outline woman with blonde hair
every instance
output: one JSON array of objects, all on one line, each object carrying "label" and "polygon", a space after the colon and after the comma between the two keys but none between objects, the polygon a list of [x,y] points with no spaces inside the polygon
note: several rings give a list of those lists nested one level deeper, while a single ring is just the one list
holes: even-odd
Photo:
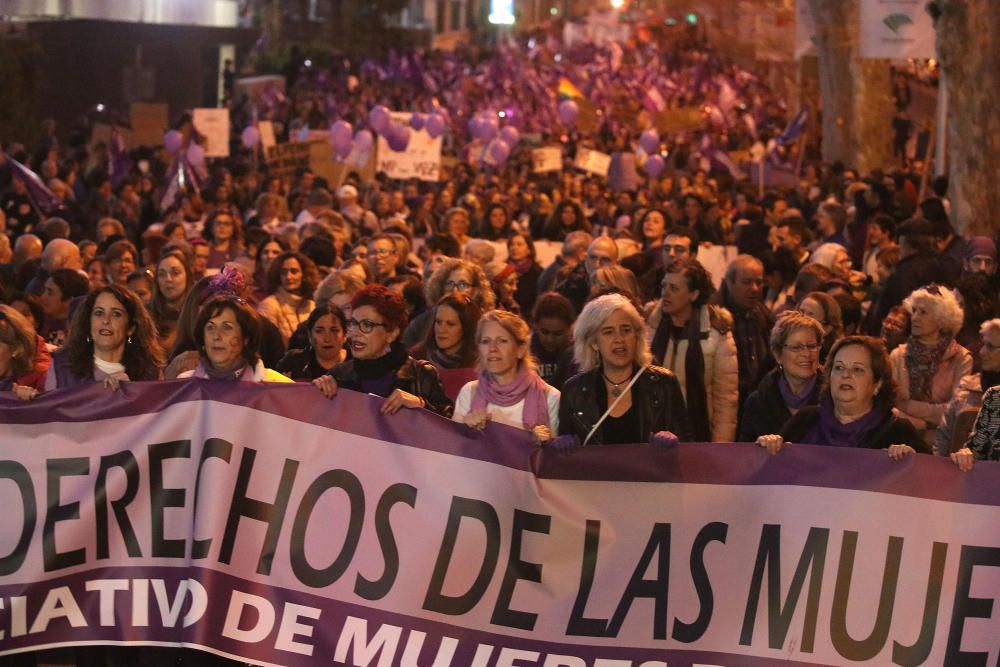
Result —
[{"label": "woman with blonde hair", "polygon": [[954,340],[962,325],[964,312],[953,290],[933,284],[914,291],[903,303],[910,315],[910,335],[906,343],[895,348],[890,355],[894,379],[899,388],[895,402],[897,411],[917,428],[929,446],[933,447],[935,431],[961,379],[972,372],[972,357],[968,351]]},{"label": "woman with blonde hair", "polygon": [[590,301],[584,308],[574,327],[574,359],[581,372],[565,383],[560,403],[559,420],[559,437],[551,443],[554,448],[565,449],[587,444],[622,444],[648,441],[657,446],[690,440],[690,430],[682,390],[672,371],[651,364],[651,357],[645,337],[643,319],[628,298],[620,294],[607,294]]},{"label": "woman with blonde hair", "polygon": [[618,264],[598,267],[594,273],[592,289],[594,293],[605,293],[609,291],[614,291],[626,295],[635,303],[641,303],[641,291],[637,279],[632,271]]},{"label": "woman with blonde hair", "polygon": [[535,362],[530,353],[530,328],[520,317],[507,311],[491,310],[480,318],[476,334],[479,356],[479,378],[468,383],[459,391],[453,419],[481,431],[490,420],[532,432],[538,442],[550,441],[558,428],[560,392],[547,384],[538,376]]}]

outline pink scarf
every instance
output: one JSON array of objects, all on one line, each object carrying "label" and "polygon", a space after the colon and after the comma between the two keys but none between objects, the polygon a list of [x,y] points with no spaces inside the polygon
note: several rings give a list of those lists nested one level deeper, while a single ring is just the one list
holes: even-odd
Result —
[{"label": "pink scarf", "polygon": [[485,371],[480,373],[476,392],[472,401],[472,410],[485,410],[488,403],[504,407],[508,407],[514,405],[523,399],[522,421],[527,429],[537,425],[551,426],[548,412],[546,384],[537,374],[529,369],[525,363],[512,382],[502,385],[496,383],[489,372]]}]

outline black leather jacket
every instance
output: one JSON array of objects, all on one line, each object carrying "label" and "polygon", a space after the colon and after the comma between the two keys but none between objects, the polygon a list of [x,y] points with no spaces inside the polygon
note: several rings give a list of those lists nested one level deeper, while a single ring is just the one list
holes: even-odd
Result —
[{"label": "black leather jacket", "polygon": [[[451,418],[455,405],[446,395],[437,370],[428,361],[418,361],[409,356],[397,371],[393,387],[425,399],[427,409],[445,417]],[[338,387],[361,391],[360,380],[354,367],[354,359],[348,359],[330,370],[329,374],[336,380]]]},{"label": "black leather jacket", "polygon": [[[668,369],[650,365],[632,387],[632,401],[638,407],[639,431],[647,440],[649,434],[664,430],[671,431],[683,442],[690,441],[691,433],[681,387],[675,375]],[[605,412],[608,405],[599,405],[598,394],[598,384],[601,380],[601,369],[595,369],[576,375],[567,381],[562,390],[559,412],[559,435],[576,434],[582,441]],[[604,444],[600,427],[587,444]]]}]

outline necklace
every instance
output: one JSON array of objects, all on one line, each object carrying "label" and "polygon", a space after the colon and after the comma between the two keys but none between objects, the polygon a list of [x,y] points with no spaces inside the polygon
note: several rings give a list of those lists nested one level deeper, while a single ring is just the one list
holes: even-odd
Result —
[{"label": "necklace", "polygon": [[631,376],[617,383],[613,381],[602,371],[602,375],[606,382],[612,386],[610,392],[616,398],[620,396],[623,392],[621,385],[626,383]]}]

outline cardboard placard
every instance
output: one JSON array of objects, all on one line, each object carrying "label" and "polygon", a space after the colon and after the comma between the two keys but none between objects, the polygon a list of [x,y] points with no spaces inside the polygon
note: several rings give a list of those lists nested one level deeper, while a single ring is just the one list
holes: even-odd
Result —
[{"label": "cardboard placard", "polygon": [[272,121],[259,121],[257,126],[260,133],[261,141],[261,145],[265,152],[277,144],[275,137],[273,125]]},{"label": "cardboard placard", "polygon": [[130,105],[130,120],[132,128],[132,140],[135,146],[155,146],[162,145],[165,133],[168,127],[168,105],[164,103],[141,103],[137,102]]},{"label": "cardboard placard", "polygon": [[655,116],[655,123],[658,131],[662,134],[666,133],[687,132],[699,129],[704,126],[704,122],[701,107],[684,107],[657,112]]},{"label": "cardboard placard", "polygon": [[313,142],[295,142],[278,144],[265,151],[269,171],[271,175],[277,176],[283,180],[290,181],[294,176],[297,169],[310,167],[310,160]]},{"label": "cardboard placard", "polygon": [[596,150],[580,147],[577,151],[574,162],[575,167],[584,171],[605,177],[607,177],[611,162],[611,156]]},{"label": "cardboard placard", "polygon": [[555,171],[561,171],[563,166],[562,149],[556,145],[532,150],[533,173],[541,173]]},{"label": "cardboard placard", "polygon": [[229,157],[230,123],[229,110],[224,108],[195,108],[193,112],[193,123],[198,132],[205,137],[205,157]]}]

